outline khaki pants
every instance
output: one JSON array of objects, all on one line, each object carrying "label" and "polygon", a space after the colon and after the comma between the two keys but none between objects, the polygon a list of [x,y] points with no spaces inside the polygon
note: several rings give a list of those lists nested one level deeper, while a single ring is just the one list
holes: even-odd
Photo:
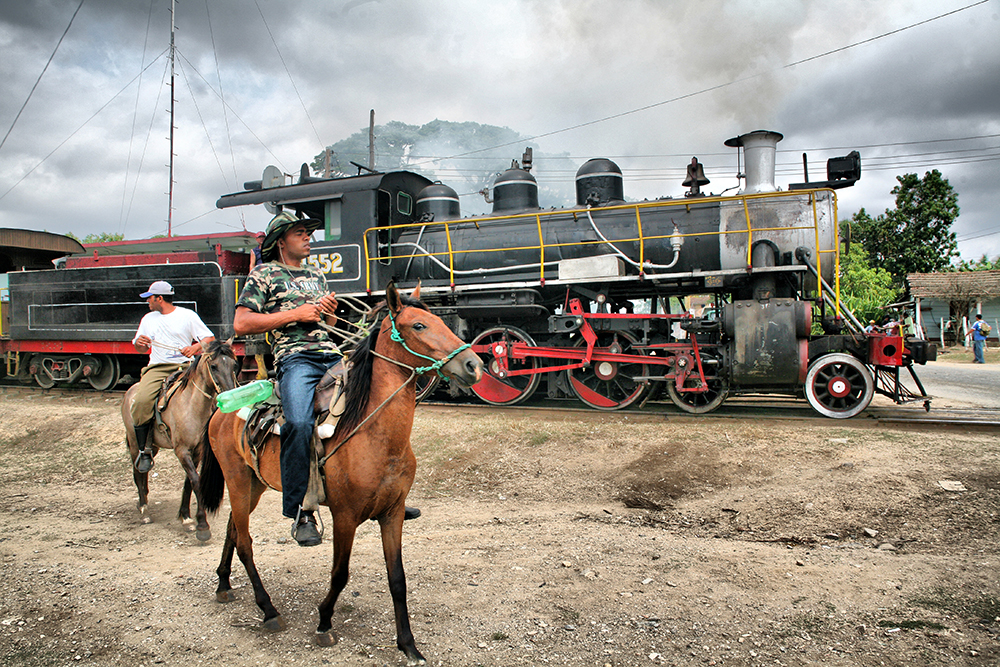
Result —
[{"label": "khaki pants", "polygon": [[171,374],[181,368],[185,368],[189,364],[158,364],[143,368],[136,393],[134,395],[130,410],[134,425],[142,425],[152,420],[154,415],[154,405],[164,380]]}]

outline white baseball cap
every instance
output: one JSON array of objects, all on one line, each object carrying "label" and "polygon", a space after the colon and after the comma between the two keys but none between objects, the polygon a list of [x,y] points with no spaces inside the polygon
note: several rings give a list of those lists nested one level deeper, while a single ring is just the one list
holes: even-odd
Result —
[{"label": "white baseball cap", "polygon": [[139,296],[144,299],[154,295],[174,295],[174,288],[166,281],[155,281],[150,286],[147,292],[142,293]]}]

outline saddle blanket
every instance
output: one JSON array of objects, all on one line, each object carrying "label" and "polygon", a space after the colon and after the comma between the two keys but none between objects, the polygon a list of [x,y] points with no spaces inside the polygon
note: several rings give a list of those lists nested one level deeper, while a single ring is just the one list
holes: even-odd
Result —
[{"label": "saddle blanket", "polygon": [[[335,429],[335,425],[326,423],[321,423],[316,430],[318,437],[322,440],[332,437]],[[237,417],[243,421],[248,421],[253,411],[253,407],[243,407],[236,412]],[[271,427],[270,432],[276,435],[280,435],[281,424],[276,423]]]}]

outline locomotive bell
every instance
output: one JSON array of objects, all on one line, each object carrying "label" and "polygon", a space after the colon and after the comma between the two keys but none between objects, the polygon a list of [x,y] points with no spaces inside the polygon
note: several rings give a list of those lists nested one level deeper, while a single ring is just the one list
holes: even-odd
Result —
[{"label": "locomotive bell", "polygon": [[701,186],[709,184],[710,180],[705,176],[703,166],[694,156],[687,168],[687,175],[682,185],[691,189],[684,195],[689,197],[696,196],[702,196],[700,189]]}]

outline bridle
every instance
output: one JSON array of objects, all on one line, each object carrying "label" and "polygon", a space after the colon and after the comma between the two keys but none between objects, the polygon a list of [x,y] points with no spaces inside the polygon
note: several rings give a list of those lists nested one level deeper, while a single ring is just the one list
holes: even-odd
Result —
[{"label": "bridle", "polygon": [[417,374],[422,374],[432,370],[436,372],[440,378],[446,381],[451,380],[439,370],[460,353],[471,347],[471,344],[465,343],[454,350],[441,360],[436,360],[432,357],[417,352],[411,349],[406,343],[398,329],[395,322],[395,317],[390,309],[388,316],[391,324],[391,329],[390,338],[394,341],[398,342],[409,353],[420,358],[428,360],[432,362],[431,366],[419,367],[411,367],[395,360],[389,359],[381,355],[376,355],[382,358],[401,366],[412,370],[411,380]]},{"label": "bridle", "polygon": [[[209,364],[208,373],[210,379],[215,390],[215,394],[211,395],[204,389],[197,384],[197,379],[192,377],[190,384],[200,393],[211,402],[219,393],[223,391],[219,386],[214,374],[211,362],[207,357],[205,363]],[[217,352],[212,358],[214,359],[218,354]],[[235,373],[233,377],[235,384]]]},{"label": "bridle", "polygon": [[[390,309],[388,317],[391,325],[390,339],[401,345],[406,351],[415,356],[431,361],[432,365],[421,367],[415,367],[376,352],[373,348],[368,352],[372,355],[401,367],[410,370],[410,376],[396,389],[374,410],[351,431],[342,441],[335,446],[319,460],[318,464],[321,469],[326,461],[332,456],[366,424],[388,404],[399,392],[413,381],[416,376],[433,370],[446,382],[450,381],[449,377],[443,374],[440,369],[456,356],[467,349],[471,348],[471,344],[465,343],[458,347],[442,359],[437,360],[432,357],[414,351],[407,345],[396,325],[395,317]],[[405,306],[400,312],[407,307],[414,306]]]}]

